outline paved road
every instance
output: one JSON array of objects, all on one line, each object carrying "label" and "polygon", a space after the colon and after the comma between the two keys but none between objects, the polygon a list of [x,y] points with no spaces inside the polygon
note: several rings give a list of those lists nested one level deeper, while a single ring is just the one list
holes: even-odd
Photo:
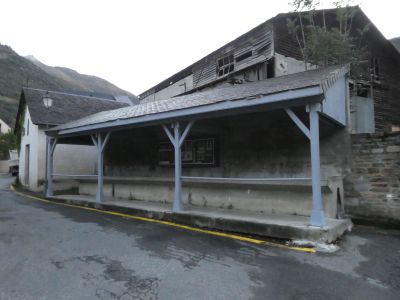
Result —
[{"label": "paved road", "polygon": [[156,224],[131,220],[78,209],[43,203],[13,194],[8,188],[11,179],[4,176],[0,178],[0,299],[181,299],[400,299],[400,232],[360,227],[344,239],[341,250],[333,254],[311,254],[264,246],[257,246],[225,238],[217,237]]}]

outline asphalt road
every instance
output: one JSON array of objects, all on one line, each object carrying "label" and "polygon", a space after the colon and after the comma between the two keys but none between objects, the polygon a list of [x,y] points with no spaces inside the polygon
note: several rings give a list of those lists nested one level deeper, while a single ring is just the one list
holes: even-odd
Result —
[{"label": "asphalt road", "polygon": [[0,299],[173,299],[400,299],[400,231],[381,230],[368,227],[358,227],[343,239],[341,250],[333,254],[311,254],[267,246],[260,246],[238,241],[147,222],[139,221],[40,202],[16,195],[8,189],[11,179],[0,175]]}]

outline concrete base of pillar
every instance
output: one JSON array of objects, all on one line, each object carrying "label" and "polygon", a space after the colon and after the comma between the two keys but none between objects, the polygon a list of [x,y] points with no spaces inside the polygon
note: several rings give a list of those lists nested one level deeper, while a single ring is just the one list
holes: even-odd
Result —
[{"label": "concrete base of pillar", "polygon": [[310,224],[311,226],[320,227],[322,228],[326,226],[326,223],[324,213],[323,211],[312,211],[310,219]]}]

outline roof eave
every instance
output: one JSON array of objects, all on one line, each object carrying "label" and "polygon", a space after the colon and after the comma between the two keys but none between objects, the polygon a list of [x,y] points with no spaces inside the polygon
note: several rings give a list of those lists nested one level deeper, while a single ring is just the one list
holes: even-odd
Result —
[{"label": "roof eave", "polygon": [[80,126],[81,127],[53,130],[46,131],[49,136],[60,137],[64,137],[89,134],[100,131],[110,131],[124,127],[140,127],[166,123],[177,120],[198,119],[216,116],[221,116],[251,112],[262,107],[272,109],[282,107],[301,105],[309,103],[321,101],[324,95],[323,91],[320,85],[315,85],[293,90],[289,90],[267,95],[261,95],[256,98],[249,98],[230,101],[226,101],[205,105],[147,115],[126,119],[119,119],[95,124]]}]

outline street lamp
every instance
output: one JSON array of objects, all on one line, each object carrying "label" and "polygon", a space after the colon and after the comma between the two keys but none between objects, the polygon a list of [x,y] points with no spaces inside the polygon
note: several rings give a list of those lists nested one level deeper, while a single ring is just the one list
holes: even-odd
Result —
[{"label": "street lamp", "polygon": [[43,101],[43,103],[46,109],[48,109],[52,106],[53,100],[54,99],[50,98],[49,94],[47,91],[45,95],[44,95],[42,99]]},{"label": "street lamp", "polygon": [[[52,106],[53,102],[53,100],[49,95],[48,90],[45,95],[42,98],[43,103],[46,109],[46,130],[50,129],[49,128],[49,111]],[[46,143],[46,159],[45,178],[45,186],[44,190],[45,196],[48,186],[48,176],[47,172],[48,172],[47,168],[49,151],[48,147],[49,145],[48,141]],[[47,139],[48,140],[48,136]]]},{"label": "street lamp", "polygon": [[48,131],[48,122],[49,122],[48,118],[49,110],[52,106],[53,102],[53,99],[50,97],[48,92],[46,92],[42,99],[44,105],[47,110],[46,117],[46,128]]}]

